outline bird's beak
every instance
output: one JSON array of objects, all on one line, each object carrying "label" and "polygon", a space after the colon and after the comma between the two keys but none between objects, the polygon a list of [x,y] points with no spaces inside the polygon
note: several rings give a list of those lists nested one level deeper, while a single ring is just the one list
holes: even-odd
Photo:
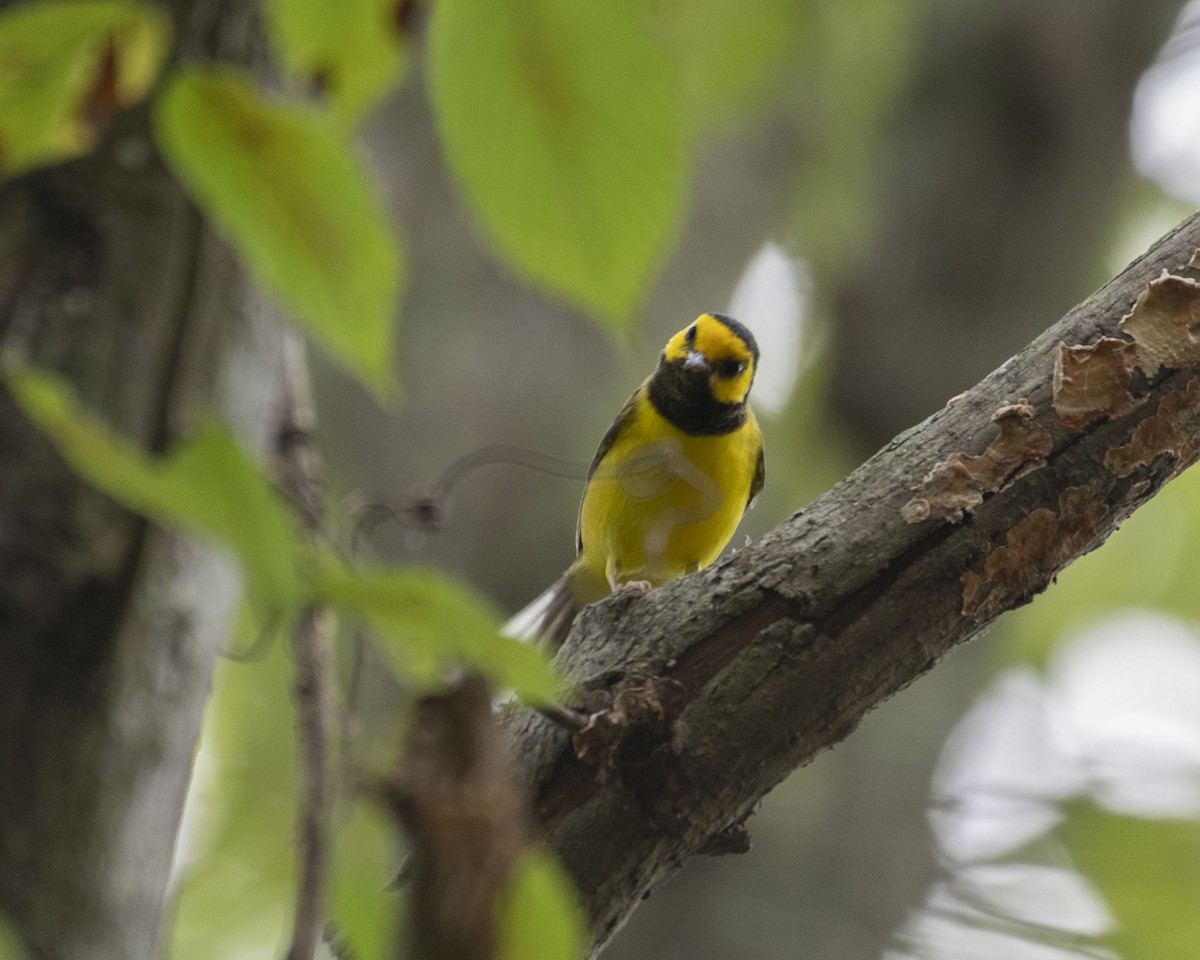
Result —
[{"label": "bird's beak", "polygon": [[692,371],[700,373],[708,373],[711,369],[711,365],[708,359],[704,353],[693,350],[688,353],[683,364],[684,371]]}]

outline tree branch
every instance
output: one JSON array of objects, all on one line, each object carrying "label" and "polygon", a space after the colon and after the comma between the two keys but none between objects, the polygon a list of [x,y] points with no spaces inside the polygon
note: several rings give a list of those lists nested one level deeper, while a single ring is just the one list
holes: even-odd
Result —
[{"label": "tree branch", "polygon": [[406,738],[405,756],[398,772],[380,787],[381,796],[407,834],[413,849],[408,881],[410,906],[400,955],[427,960],[491,960],[497,953],[497,899],[529,837],[526,807],[506,761],[488,685],[480,676],[468,674],[443,693],[420,698]]},{"label": "tree branch", "polygon": [[[589,727],[572,735],[537,712],[521,712],[509,724],[510,746],[523,768],[542,828],[573,875],[588,907],[598,950],[647,891],[720,832],[740,823],[774,784],[853,731],[865,713],[933,667],[951,648],[975,636],[1000,614],[1032,600],[1071,561],[1101,544],[1119,523],[1200,455],[1200,353],[1194,339],[1200,324],[1200,287],[1187,279],[1146,287],[1166,269],[1183,277],[1200,276],[1189,264],[1200,241],[1200,216],[1194,216],[970,391],[894,440],[841,483],[769,534],[710,569],[644,595],[621,594],[585,610],[559,656],[560,665],[594,715]],[[1140,296],[1138,316],[1118,326]]]}]

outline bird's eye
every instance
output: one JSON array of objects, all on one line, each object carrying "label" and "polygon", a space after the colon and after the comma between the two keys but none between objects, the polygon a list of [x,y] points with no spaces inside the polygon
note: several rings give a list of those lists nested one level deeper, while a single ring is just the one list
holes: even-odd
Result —
[{"label": "bird's eye", "polygon": [[719,377],[726,379],[732,379],[738,376],[745,370],[746,366],[745,362],[733,360],[724,360],[717,366],[717,373]]},{"label": "bird's eye", "polygon": [[697,334],[697,330],[695,324],[694,324],[687,328],[685,335],[685,342],[690,347],[694,346]]}]

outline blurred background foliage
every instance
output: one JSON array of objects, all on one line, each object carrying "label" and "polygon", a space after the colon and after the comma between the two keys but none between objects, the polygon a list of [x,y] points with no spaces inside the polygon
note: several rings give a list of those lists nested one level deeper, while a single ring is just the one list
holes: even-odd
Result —
[{"label": "blurred background foliage", "polygon": [[[743,531],[757,537],[832,484],[896,432],[917,422],[1004,361],[1200,200],[1197,10],[1176,0],[1013,0],[655,0],[642,6],[653,65],[604,61],[602,48],[568,51],[581,83],[649,83],[656,106],[674,82],[677,113],[660,117],[645,164],[686,172],[686,195],[649,196],[674,216],[670,240],[633,231],[626,242],[661,249],[663,260],[635,298],[559,289],[532,264],[492,250],[495,218],[535,236],[559,210],[496,211],[453,179],[485,176],[445,153],[473,133],[430,105],[473,91],[481,65],[460,60],[417,4],[400,88],[367,117],[364,135],[392,215],[406,236],[407,278],[396,350],[406,402],[383,411],[360,384],[318,359],[322,438],[336,498],[418,498],[461,456],[500,443],[577,463],[576,481],[498,462],[460,476],[439,504],[440,528],[382,524],[372,541],[380,556],[441,566],[515,611],[569,563],[582,472],[613,413],[648,371],[667,336],[702,310],[730,310],[761,336],[765,362],[756,394],[766,434],[769,483]],[[1191,583],[1199,560],[1200,475],[1186,474],[1048,592],[869,717],[851,739],[777,788],[751,823],[755,848],[746,856],[692,862],[644,904],[605,954],[610,958],[922,958],[1185,957],[1200,943],[1200,594]],[[278,942],[291,895],[292,761],[286,658],[276,650],[253,663],[225,662],[217,680],[181,850],[172,957],[267,956]],[[382,884],[400,854],[365,805],[346,805],[334,914],[363,957],[386,938],[394,907]],[[351,757],[360,775],[394,754],[397,691],[384,670],[370,670]],[[342,108],[357,117],[365,94],[348,91]],[[521,156],[503,155],[515,177],[528,168]],[[639,197],[607,207],[618,222]]]}]

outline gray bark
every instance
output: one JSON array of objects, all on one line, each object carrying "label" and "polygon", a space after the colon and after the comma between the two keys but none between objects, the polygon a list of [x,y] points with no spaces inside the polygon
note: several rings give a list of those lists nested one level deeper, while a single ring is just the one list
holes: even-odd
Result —
[{"label": "gray bark", "polygon": [[[850,734],[866,712],[931,669],[948,650],[976,635],[1004,611],[1027,602],[1076,557],[1100,545],[1118,524],[1200,454],[1200,382],[1196,366],[1166,367],[1131,376],[1138,404],[1112,417],[1057,427],[1053,383],[1059,344],[1084,345],[1118,335],[1118,321],[1163,268],[1195,278],[1188,264],[1200,240],[1200,215],[1193,217],[971,390],[893,441],[845,480],[774,531],[708,570],[643,595],[622,594],[585,610],[560,654],[560,666],[577,686],[576,703],[598,713],[574,739],[542,715],[519,713],[510,721],[510,747],[523,768],[541,826],[582,889],[598,947],[608,940],[647,891],[696,852],[736,843],[739,826],[761,797],[791,771]],[[1025,398],[1032,414],[1012,462],[987,462],[981,501],[963,517],[925,519],[910,505],[932,471],[956,454],[980,455],[998,437],[992,414]],[[1196,300],[1175,303],[1183,342],[1200,323]]]},{"label": "gray bark", "polygon": [[[237,580],[227,562],[193,541],[164,532],[129,514],[77,480],[4,395],[0,395],[0,856],[0,908],[34,957],[125,960],[156,955],[169,869],[211,669],[237,595]],[[261,448],[273,411],[277,334],[256,322],[245,306],[243,276],[154,154],[145,108],[121,116],[94,155],[0,185],[0,339],[5,353],[65,374],[89,405],[124,434],[155,450],[163,449],[199,408],[217,409]],[[178,48],[190,52],[248,56],[248,13],[219,3],[195,4],[175,2]]]}]

